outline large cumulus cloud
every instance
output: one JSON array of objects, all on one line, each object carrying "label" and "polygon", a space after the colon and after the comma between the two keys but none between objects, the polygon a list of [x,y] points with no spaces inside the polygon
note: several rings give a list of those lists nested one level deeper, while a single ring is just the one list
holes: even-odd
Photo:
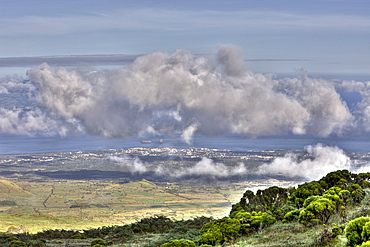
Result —
[{"label": "large cumulus cloud", "polygon": [[[10,109],[1,108],[0,131],[16,133],[20,129],[19,134],[42,132],[43,127],[50,134],[54,127],[55,133],[66,134],[75,131],[82,131],[94,135],[110,137],[124,137],[140,135],[147,132],[164,134],[169,133],[181,133],[186,143],[191,143],[191,137],[196,132],[208,135],[234,133],[249,136],[284,134],[309,134],[318,136],[341,135],[352,130],[359,118],[350,112],[346,104],[341,98],[333,82],[322,79],[311,78],[304,74],[296,78],[276,79],[271,74],[256,74],[245,69],[240,48],[224,45],[213,58],[197,57],[187,51],[179,50],[171,54],[160,51],[138,57],[130,65],[117,70],[85,71],[51,67],[45,63],[28,71],[29,85],[32,89],[28,96],[33,103],[32,111],[22,115]],[[9,117],[14,118],[13,125],[23,126],[28,118],[42,123],[37,129],[16,127],[9,127]],[[358,107],[363,123],[370,115],[368,108],[370,103],[369,97],[364,97],[364,101]],[[0,94],[8,94],[9,88],[4,81],[0,88]],[[369,132],[370,128],[363,128]]]}]

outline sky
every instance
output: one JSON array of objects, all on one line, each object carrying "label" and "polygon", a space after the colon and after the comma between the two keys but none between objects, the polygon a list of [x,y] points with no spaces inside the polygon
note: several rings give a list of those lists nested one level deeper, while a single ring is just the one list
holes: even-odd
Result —
[{"label": "sky", "polygon": [[[147,135],[160,136],[178,135],[190,146],[196,133],[212,137],[234,134],[249,138],[280,135],[313,136],[320,138],[361,136],[370,134],[370,8],[370,1],[350,0],[272,1],[194,1],[137,1],[67,0],[63,1],[27,0],[0,0],[0,72],[4,70],[7,76],[0,76],[0,132],[8,134],[62,136],[84,133],[94,136],[127,138]],[[104,65],[110,61],[122,61],[122,65],[103,69],[84,65],[85,61],[97,61]],[[12,67],[21,66],[25,76],[11,74]]]},{"label": "sky", "polygon": [[290,73],[295,70],[303,68],[309,72],[323,74],[369,74],[370,58],[370,0],[334,0],[290,1],[263,0],[259,1],[243,0],[222,1],[218,0],[208,1],[190,0],[186,1],[88,0],[67,0],[61,1],[39,0],[0,0],[0,58],[11,57],[110,54],[146,54],[159,50],[171,53],[178,49],[187,50],[194,54],[214,54],[221,45],[234,45],[241,48],[247,65],[256,72],[271,72]]}]

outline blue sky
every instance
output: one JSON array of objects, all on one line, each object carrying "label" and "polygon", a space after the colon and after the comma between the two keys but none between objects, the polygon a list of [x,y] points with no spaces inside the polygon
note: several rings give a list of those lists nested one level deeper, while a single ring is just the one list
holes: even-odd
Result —
[{"label": "blue sky", "polygon": [[[370,1],[348,0],[276,1],[234,0],[228,1],[201,1],[197,0],[175,1],[86,0],[67,0],[61,1],[39,0],[0,0],[0,57],[109,54],[144,54],[159,50],[171,52],[177,49],[185,49],[197,54],[213,54],[220,45],[230,44],[242,47],[246,61],[247,65],[258,72],[291,72],[295,69],[305,68],[309,72],[324,73],[370,74]],[[271,58],[275,61],[261,63],[257,61]]]}]

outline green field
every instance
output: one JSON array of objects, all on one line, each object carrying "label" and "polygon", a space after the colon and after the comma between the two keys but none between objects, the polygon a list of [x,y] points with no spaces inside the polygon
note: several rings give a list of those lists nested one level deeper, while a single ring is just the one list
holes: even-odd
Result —
[{"label": "green field", "polygon": [[[220,180],[205,176],[176,179],[164,176],[160,177],[151,175],[159,167],[175,172],[180,168],[184,169],[194,166],[203,157],[214,158],[218,163],[221,159],[228,166],[234,166],[246,158],[247,154],[203,149],[194,151],[186,150],[176,150],[175,155],[173,150],[162,149],[163,153],[143,148],[127,150],[112,150],[37,154],[5,155],[0,156],[0,232],[25,232],[34,233],[48,229],[87,229],[102,226],[120,225],[132,223],[144,218],[162,215],[175,220],[188,219],[201,216],[218,218],[228,215],[232,204],[236,203],[247,189],[265,188],[274,185],[286,187],[292,186],[296,182],[271,179],[232,179]],[[141,158],[147,169],[147,174],[131,173],[129,165],[111,160],[111,156],[120,157],[131,157],[128,162],[132,162],[137,157]],[[269,152],[248,155],[248,165],[253,166],[259,162],[268,160],[280,155],[280,152]]]},{"label": "green field", "polygon": [[3,179],[0,183],[0,193],[2,200],[0,208],[0,231],[5,232],[18,230],[33,233],[47,229],[86,229],[101,226],[132,223],[142,218],[160,214],[176,219],[186,219],[201,216],[223,217],[229,213],[231,204],[235,203],[249,185],[244,183],[231,184],[227,183],[222,184],[216,183],[202,186],[167,183],[155,184],[146,180],[126,183],[118,183],[114,181],[103,181],[97,180],[87,181],[65,180],[45,180],[37,182],[11,181]]}]

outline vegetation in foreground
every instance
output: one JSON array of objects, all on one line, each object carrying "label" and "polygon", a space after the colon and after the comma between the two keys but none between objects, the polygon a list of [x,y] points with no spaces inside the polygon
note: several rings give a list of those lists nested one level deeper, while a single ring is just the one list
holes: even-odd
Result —
[{"label": "vegetation in foreground", "polygon": [[[300,185],[296,188],[282,188],[274,186],[263,190],[258,190],[256,194],[248,189],[238,203],[234,204],[228,217],[217,219],[201,217],[190,220],[172,220],[164,216],[157,216],[143,219],[138,222],[128,225],[104,227],[80,231],[64,230],[49,230],[34,234],[24,234],[3,235],[0,239],[1,246],[114,246],[159,246],[163,247],[184,246],[273,246],[370,246],[370,219],[368,215],[370,211],[370,197],[368,193],[370,173],[353,174],[345,170],[330,173],[318,181],[308,182]],[[75,245],[67,242],[76,240]]]}]

